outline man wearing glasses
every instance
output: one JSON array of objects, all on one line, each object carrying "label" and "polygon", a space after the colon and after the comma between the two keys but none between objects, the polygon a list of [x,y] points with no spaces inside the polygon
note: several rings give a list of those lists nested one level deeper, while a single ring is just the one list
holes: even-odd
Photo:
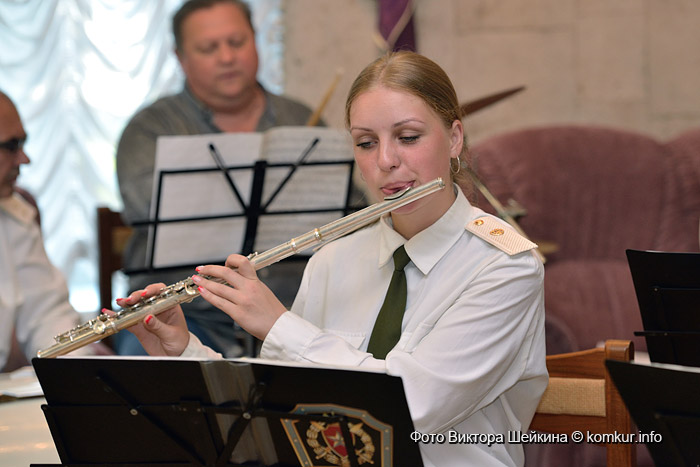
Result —
[{"label": "man wearing glasses", "polygon": [[[19,364],[28,362],[38,350],[52,344],[54,336],[81,323],[80,316],[68,302],[68,292],[65,281],[61,274],[51,263],[46,255],[38,222],[36,209],[15,192],[15,184],[22,165],[31,162],[23,148],[27,137],[17,110],[10,98],[0,90],[0,370],[9,371]],[[94,354],[97,348],[91,347],[81,354]],[[18,352],[8,362],[13,346]]]},{"label": "man wearing glasses", "polygon": [[30,163],[29,159],[23,150],[24,143],[27,137],[16,109],[9,97],[0,92],[0,199],[4,199],[10,197],[13,192],[15,183],[20,171],[20,165]]}]

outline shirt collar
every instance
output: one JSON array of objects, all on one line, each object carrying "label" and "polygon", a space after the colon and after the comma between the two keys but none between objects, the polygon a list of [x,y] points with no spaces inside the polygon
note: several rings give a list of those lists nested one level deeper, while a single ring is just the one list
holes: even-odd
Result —
[{"label": "shirt collar", "polygon": [[381,267],[388,263],[394,252],[399,246],[404,245],[413,263],[423,274],[427,274],[458,240],[465,231],[464,227],[472,215],[473,208],[457,185],[452,185],[457,195],[456,200],[444,215],[433,224],[417,234],[408,241],[393,229],[390,215],[386,215],[381,218],[379,228],[380,234],[378,266]]},{"label": "shirt collar", "polygon": [[35,221],[36,215],[36,211],[33,206],[23,200],[16,192],[12,196],[0,199],[0,210],[12,217],[17,221],[25,225],[28,225]]},{"label": "shirt collar", "polygon": [[[185,83],[183,94],[189,102],[201,115],[202,119],[208,123],[211,127],[217,129],[220,133],[222,130],[213,122],[213,111],[209,108],[193,94],[188,84]],[[260,131],[273,126],[276,119],[276,112],[268,95],[268,91],[259,83],[258,83],[265,97],[265,107],[258,123],[256,131]]]},{"label": "shirt collar", "polygon": [[185,84],[183,93],[190,105],[192,105],[201,115],[202,119],[208,123],[211,127],[217,128],[213,121],[213,112],[201,101],[193,94],[188,84],[186,82]]},{"label": "shirt collar", "polygon": [[259,83],[258,84],[262,90],[265,97],[265,106],[262,114],[258,122],[257,131],[263,131],[268,129],[274,126],[277,121],[277,113],[275,108],[273,104],[273,99],[271,99],[269,94],[267,90]]}]

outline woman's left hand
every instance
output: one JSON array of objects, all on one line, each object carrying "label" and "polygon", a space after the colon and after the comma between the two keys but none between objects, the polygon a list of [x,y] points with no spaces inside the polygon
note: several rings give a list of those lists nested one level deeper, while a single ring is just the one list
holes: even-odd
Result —
[{"label": "woman's left hand", "polygon": [[244,330],[263,341],[278,318],[287,310],[268,287],[258,279],[256,272],[251,262],[244,256],[234,254],[229,256],[226,262],[227,267],[211,265],[197,268],[197,272],[201,275],[213,276],[224,280],[228,284],[220,284],[199,276],[192,276],[193,281],[200,287],[201,296],[208,302],[223,311],[238,323]]},{"label": "woman's left hand", "polygon": [[[164,355],[169,356],[180,356],[188,345],[190,336],[184,315],[179,305],[175,305],[174,307],[159,313],[158,318],[151,314],[145,316],[143,320],[128,328],[138,339],[148,354],[154,356]],[[117,299],[117,304],[122,307],[135,305],[142,300],[158,295],[166,285],[161,283],[148,285],[144,290],[132,292],[128,297]],[[103,309],[104,313],[110,316],[115,316],[115,311]]]}]

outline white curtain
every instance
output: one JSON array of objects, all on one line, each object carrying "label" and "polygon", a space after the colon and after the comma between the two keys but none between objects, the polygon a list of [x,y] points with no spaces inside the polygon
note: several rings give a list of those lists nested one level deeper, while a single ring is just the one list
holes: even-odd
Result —
[{"label": "white curtain", "polygon": [[[140,107],[162,95],[179,91],[182,87],[183,77],[174,54],[170,22],[173,13],[184,0],[0,0],[0,88],[11,97],[17,106],[29,137],[25,149],[32,162],[22,170],[18,184],[34,194],[40,206],[45,244],[50,258],[63,272],[69,284],[72,304],[80,311],[94,312],[98,309],[96,232],[95,215],[97,206],[105,205],[117,210],[122,209],[116,180],[114,155],[119,136],[129,117]],[[251,1],[261,62],[260,81],[273,92],[281,92],[283,88],[282,64],[283,40],[280,0]]]}]

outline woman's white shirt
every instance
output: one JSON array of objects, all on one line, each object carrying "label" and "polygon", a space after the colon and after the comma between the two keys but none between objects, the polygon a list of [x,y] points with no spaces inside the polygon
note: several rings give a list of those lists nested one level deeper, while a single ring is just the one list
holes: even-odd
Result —
[{"label": "woman's white shirt", "polygon": [[[393,230],[388,216],[369,227],[324,246],[309,260],[300,289],[291,311],[281,316],[263,342],[261,358],[386,370],[388,374],[401,376],[415,428],[422,433],[499,434],[506,436],[509,431],[526,431],[547,382],[545,358],[543,285],[543,265],[530,250],[511,255],[465,228],[480,218],[492,222],[496,219],[471,205],[458,189],[457,199],[451,208],[434,224],[407,241]],[[384,360],[375,359],[365,350],[393,271],[392,253],[403,243],[412,261],[405,269],[408,288],[407,304],[400,341]],[[523,465],[522,445],[492,444],[464,444],[420,445],[426,465]],[[506,223],[502,223],[507,236],[517,235]]]}]

